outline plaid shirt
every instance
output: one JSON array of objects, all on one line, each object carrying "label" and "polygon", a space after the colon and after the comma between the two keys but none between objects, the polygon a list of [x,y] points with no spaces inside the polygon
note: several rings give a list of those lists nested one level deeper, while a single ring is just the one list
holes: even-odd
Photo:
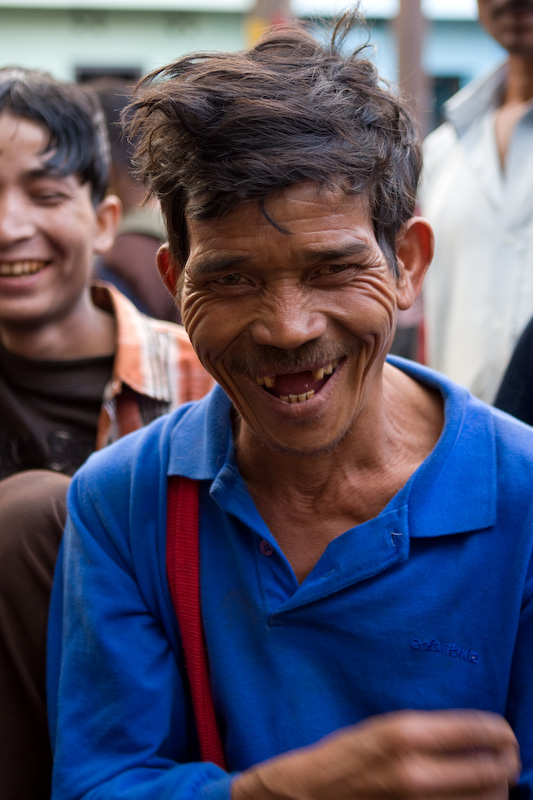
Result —
[{"label": "plaid shirt", "polygon": [[97,431],[96,450],[101,448],[187,401],[198,399],[208,392],[214,384],[213,380],[200,364],[185,331],[181,326],[148,317],[140,312],[129,300],[111,285],[98,283],[92,286],[92,300],[100,309],[113,313],[117,327],[117,344],[112,377],[105,390]]}]

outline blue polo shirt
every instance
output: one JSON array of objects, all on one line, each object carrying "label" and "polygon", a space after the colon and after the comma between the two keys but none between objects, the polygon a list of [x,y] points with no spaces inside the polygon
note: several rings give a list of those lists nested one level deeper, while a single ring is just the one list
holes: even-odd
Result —
[{"label": "blue polo shirt", "polygon": [[89,795],[94,800],[127,796],[136,800],[212,798],[229,799],[231,776],[213,765],[198,763],[194,723],[185,685],[177,626],[167,584],[165,560],[167,474],[177,474],[201,480],[200,521],[201,601],[213,692],[229,768],[233,773],[285,751],[315,742],[326,734],[370,716],[398,709],[479,708],[506,715],[521,743],[524,797],[533,784],[533,576],[532,563],[533,430],[471,397],[467,391],[420,365],[391,358],[391,363],[442,393],[445,403],[445,427],[433,451],[378,517],[345,532],[331,543],[301,586],[257,511],[237,468],[229,419],[230,401],[220,388],[95,454],[75,476],[69,494],[69,516],[53,592],[49,632],[49,703],[52,740],[55,753],[54,800]]}]

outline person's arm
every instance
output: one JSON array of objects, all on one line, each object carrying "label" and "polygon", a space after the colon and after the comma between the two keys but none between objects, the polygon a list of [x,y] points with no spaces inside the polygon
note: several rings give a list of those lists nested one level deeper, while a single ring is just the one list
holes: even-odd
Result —
[{"label": "person's arm", "polygon": [[[128,478],[109,474],[109,458],[100,470],[83,469],[74,477],[69,496],[69,515],[54,584],[49,627],[48,654],[48,702],[54,761],[53,800],[132,798],[136,800],[189,800],[206,796],[218,800],[229,800],[231,777],[215,765],[196,762],[195,732],[180,665],[170,644],[170,614],[165,607],[166,600],[164,566],[159,586],[145,576],[162,570],[158,563],[148,564],[157,534],[157,516],[164,518],[164,501],[146,511],[129,496]],[[153,546],[144,548],[143,541],[130,539],[130,515]]]},{"label": "person's arm", "polygon": [[234,779],[231,800],[350,800],[393,797],[434,799],[445,798],[482,798],[486,800],[508,800],[509,786],[517,782],[520,769],[517,743],[511,728],[504,719],[496,715],[478,711],[415,712],[407,711],[382,715],[331,735],[317,744],[271,760],[250,769]]}]

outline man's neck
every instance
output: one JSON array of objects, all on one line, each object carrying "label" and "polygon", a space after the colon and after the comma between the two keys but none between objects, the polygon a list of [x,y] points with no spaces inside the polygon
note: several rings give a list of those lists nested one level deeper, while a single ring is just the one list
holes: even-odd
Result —
[{"label": "man's neck", "polygon": [[527,58],[510,54],[508,61],[508,77],[504,96],[502,106],[521,104],[526,104],[533,99],[533,57]]},{"label": "man's neck", "polygon": [[116,323],[114,317],[94,306],[88,294],[80,302],[79,306],[66,316],[39,324],[20,323],[14,324],[0,324],[0,341],[5,348],[14,354],[29,358],[44,360],[72,360],[111,355],[116,351]]},{"label": "man's neck", "polygon": [[510,55],[508,61],[508,77],[502,102],[495,115],[495,130],[496,140],[501,167],[505,169],[506,159],[515,128],[529,107],[533,99],[533,58],[528,59],[514,55]]}]

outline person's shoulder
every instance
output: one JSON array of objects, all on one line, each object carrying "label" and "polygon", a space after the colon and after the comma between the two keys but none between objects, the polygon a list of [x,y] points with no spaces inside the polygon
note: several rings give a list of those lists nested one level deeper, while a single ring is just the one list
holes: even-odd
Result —
[{"label": "person's shoulder", "polygon": [[492,406],[477,401],[485,407],[486,413],[490,414],[498,446],[505,448],[512,454],[514,459],[523,458],[528,461],[533,461],[533,427],[525,423],[508,413]]},{"label": "person's shoulder", "polygon": [[92,297],[96,305],[115,314],[117,329],[117,354],[122,370],[122,379],[140,393],[169,402],[171,407],[203,397],[214,385],[214,380],[200,363],[184,327],[180,324],[154,318],[139,311],[131,301],[112,285],[98,282],[92,285]]},{"label": "person's shoulder", "polygon": [[187,333],[181,324],[160,319],[148,315],[142,312],[121,292],[112,285],[100,286],[96,289],[104,290],[110,295],[119,327],[119,342],[126,339],[130,345],[135,343],[139,346],[145,346],[150,349],[152,357],[162,359],[167,358],[176,359],[176,351],[183,358],[199,363]]},{"label": "person's shoulder", "polygon": [[440,198],[442,190],[441,183],[447,180],[448,172],[451,162],[454,158],[454,154],[458,145],[456,133],[452,125],[448,122],[444,122],[427,136],[423,145],[423,165],[418,193],[418,201],[423,214],[428,213],[428,207],[435,197]]},{"label": "person's shoulder", "polygon": [[[529,463],[533,470],[533,428],[511,415],[476,397],[463,387],[455,384],[464,393],[466,398],[464,424],[466,434],[476,429],[489,430],[494,438],[496,448],[503,453],[507,452],[515,464],[518,460]],[[453,386],[452,381],[447,382]],[[506,465],[502,461],[502,466]]]},{"label": "person's shoulder", "polygon": [[193,350],[188,336],[184,328],[181,324],[168,321],[142,314],[145,324],[158,336],[167,337],[177,342],[178,346],[189,350]]},{"label": "person's shoulder", "polygon": [[453,126],[448,121],[444,121],[430,133],[425,137],[423,144],[424,157],[427,158],[439,153],[450,148],[454,144],[456,137]]},{"label": "person's shoulder", "polygon": [[[463,530],[497,525],[502,534],[523,537],[533,544],[533,530],[530,521],[533,510],[533,428],[475,397],[463,386],[436,371],[416,363],[389,357],[389,362],[404,371],[414,380],[441,394],[444,411],[444,424],[439,439],[426,464],[421,483],[424,487],[422,506],[434,512],[444,497],[453,497],[456,505],[451,517],[456,527],[460,522]],[[442,513],[446,515],[445,506]]]},{"label": "person's shoulder", "polygon": [[533,464],[533,428],[510,415],[472,395],[467,388],[435,370],[422,364],[395,356],[388,356],[388,362],[406,373],[415,380],[441,393],[445,404],[445,413],[449,415],[453,414],[457,419],[461,437],[472,438],[480,435],[493,437],[498,447],[508,449]]},{"label": "person's shoulder", "polygon": [[189,339],[182,325],[152,317],[139,310],[130,299],[113,284],[103,281],[96,281],[91,288],[93,301],[99,307],[112,312],[116,318],[119,329],[119,340],[121,334],[135,331],[137,336],[141,339],[145,338],[151,333],[171,337],[188,348],[190,344]]},{"label": "person's shoulder", "polygon": [[68,512],[73,524],[69,535],[81,540],[94,542],[109,555],[131,565],[135,562],[144,575],[144,555],[148,558],[153,548],[164,547],[164,538],[168,477],[175,474],[197,477],[194,473],[195,465],[206,463],[206,457],[202,458],[202,448],[208,448],[201,436],[209,420],[210,398],[200,401],[187,403],[94,453],[74,475],[68,491]]},{"label": "person's shoulder", "polygon": [[457,144],[457,137],[453,126],[449,122],[445,121],[440,125],[425,138],[423,145],[424,171],[424,176],[431,175],[434,170],[438,168],[442,168],[446,166],[446,160],[453,151]]},{"label": "person's shoulder", "polygon": [[191,412],[197,403],[191,402],[183,404],[169,413],[161,415],[146,425],[122,437],[116,441],[93,453],[74,475],[73,482],[83,483],[85,490],[99,492],[104,486],[106,491],[119,492],[128,491],[142,471],[143,481],[148,485],[151,480],[167,467],[172,438],[183,425],[187,427]]},{"label": "person's shoulder", "polygon": [[486,441],[487,446],[483,448],[484,455],[492,464],[491,481],[496,489],[499,502],[506,508],[513,504],[517,513],[520,505],[526,514],[532,505],[533,471],[533,428],[507,413],[488,404],[467,392],[467,399],[459,443],[476,454],[478,442]]}]

